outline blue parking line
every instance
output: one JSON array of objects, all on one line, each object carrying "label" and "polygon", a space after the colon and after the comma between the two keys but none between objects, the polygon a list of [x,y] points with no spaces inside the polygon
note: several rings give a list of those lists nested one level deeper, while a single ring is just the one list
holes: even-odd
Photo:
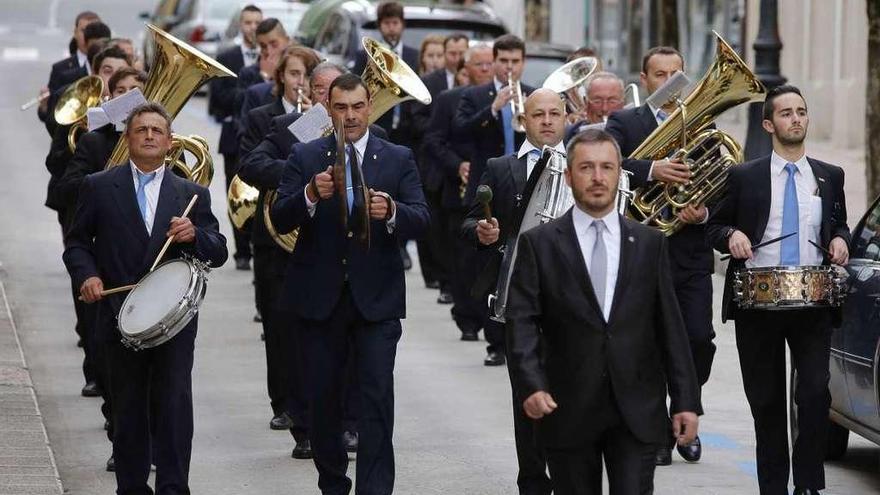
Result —
[{"label": "blue parking line", "polygon": [[742,446],[738,444],[734,439],[722,434],[700,432],[699,434],[700,440],[703,445],[715,448],[732,450],[741,448]]},{"label": "blue parking line", "polygon": [[757,479],[757,472],[756,461],[751,460],[749,461],[738,461],[736,464],[740,470],[748,475],[752,478]]}]

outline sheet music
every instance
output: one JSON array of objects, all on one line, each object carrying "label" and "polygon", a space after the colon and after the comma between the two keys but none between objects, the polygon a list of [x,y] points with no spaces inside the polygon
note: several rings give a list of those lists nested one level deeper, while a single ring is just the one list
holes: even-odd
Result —
[{"label": "sheet music", "polygon": [[124,122],[131,110],[138,106],[147,102],[143,94],[139,88],[135,89],[108,101],[102,104],[101,107],[107,115],[110,121],[118,125]]},{"label": "sheet music", "polygon": [[103,109],[98,107],[87,108],[87,117],[88,131],[92,131],[105,125],[111,122],[109,118]]},{"label": "sheet music", "polygon": [[303,114],[287,128],[300,142],[305,143],[324,136],[328,130],[332,130],[333,126],[332,121],[325,107],[321,104],[317,104]]}]

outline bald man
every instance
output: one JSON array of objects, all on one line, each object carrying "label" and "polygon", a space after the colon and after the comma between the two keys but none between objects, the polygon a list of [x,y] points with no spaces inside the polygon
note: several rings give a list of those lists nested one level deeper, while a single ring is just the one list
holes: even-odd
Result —
[{"label": "bald man", "polygon": [[615,74],[608,72],[599,72],[591,77],[587,85],[584,112],[576,114],[577,122],[570,126],[566,132],[565,142],[569,142],[574,135],[584,130],[588,126],[594,124],[603,124],[612,113],[624,108],[624,82]]},{"label": "bald man", "polygon": [[[501,258],[500,247],[505,245],[511,237],[516,237],[518,229],[515,218],[527,180],[532,172],[544,146],[548,146],[565,155],[565,150],[562,143],[566,119],[564,103],[558,94],[548,89],[537,89],[525,100],[525,114],[521,118],[527,136],[517,152],[489,160],[479,183],[490,187],[494,193],[490,204],[493,217],[488,222],[484,217],[483,208],[475,201],[463,223],[461,234],[481,250],[490,253],[481,280],[487,281],[483,290],[475,287],[474,291],[481,290],[486,296],[495,289]],[[549,494],[551,490],[550,480],[546,474],[544,454],[534,443],[533,423],[527,419],[521,406],[526,397],[513,397],[514,422],[519,472],[517,481],[521,494]],[[491,320],[484,329],[489,346],[485,364],[505,363],[504,330],[503,325]]]}]

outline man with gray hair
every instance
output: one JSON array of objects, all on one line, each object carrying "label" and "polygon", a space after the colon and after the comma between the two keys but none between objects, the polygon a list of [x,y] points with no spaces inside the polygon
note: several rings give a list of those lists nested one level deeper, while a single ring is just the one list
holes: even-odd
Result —
[{"label": "man with gray hair", "polygon": [[586,95],[583,108],[581,112],[571,114],[576,122],[567,128],[565,142],[569,142],[574,135],[585,130],[587,126],[599,124],[604,125],[605,120],[614,112],[622,109],[624,105],[624,82],[615,74],[608,72],[599,72],[591,76],[587,84]]}]

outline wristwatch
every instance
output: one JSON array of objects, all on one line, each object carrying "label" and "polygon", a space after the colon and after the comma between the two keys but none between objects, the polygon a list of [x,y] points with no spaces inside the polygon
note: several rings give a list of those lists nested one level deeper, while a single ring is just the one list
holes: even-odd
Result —
[{"label": "wristwatch", "polygon": [[728,227],[724,234],[724,238],[727,240],[729,240],[732,235],[737,229],[733,227]]}]

